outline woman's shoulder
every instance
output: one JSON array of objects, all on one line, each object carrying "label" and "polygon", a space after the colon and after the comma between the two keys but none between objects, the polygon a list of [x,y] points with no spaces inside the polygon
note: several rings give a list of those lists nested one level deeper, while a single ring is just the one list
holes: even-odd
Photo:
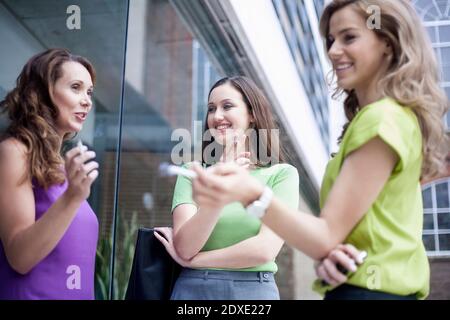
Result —
[{"label": "woman's shoulder", "polygon": [[19,161],[23,160],[24,161],[26,160],[27,148],[24,143],[13,137],[8,137],[0,142],[0,153],[1,163],[5,162],[9,160]]},{"label": "woman's shoulder", "polygon": [[0,171],[2,176],[11,179],[15,176],[21,177],[27,169],[27,147],[21,142],[15,138],[10,137],[10,138],[5,139],[0,142]]},{"label": "woman's shoulder", "polygon": [[358,113],[353,122],[359,123],[359,126],[365,127],[370,124],[375,125],[388,124],[392,126],[404,128],[408,131],[417,129],[418,124],[417,119],[410,107],[404,106],[392,98],[387,97],[380,100],[365,107]]},{"label": "woman's shoulder", "polygon": [[411,109],[407,106],[403,105],[394,99],[389,97],[386,97],[368,105],[361,110],[358,114],[366,118],[368,117],[381,118],[385,117],[387,115],[405,117],[409,117],[411,114]]}]

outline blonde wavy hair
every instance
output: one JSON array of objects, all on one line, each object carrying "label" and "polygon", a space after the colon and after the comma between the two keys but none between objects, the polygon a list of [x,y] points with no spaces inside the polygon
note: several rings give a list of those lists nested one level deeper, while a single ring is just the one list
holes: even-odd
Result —
[{"label": "blonde wavy hair", "polygon": [[[333,0],[324,10],[320,20],[320,31],[328,51],[331,45],[327,42],[330,20],[334,13],[345,7],[350,6],[356,10],[367,20],[372,14],[372,5],[380,9],[380,28],[373,29],[377,36],[388,41],[392,48],[393,55],[386,73],[379,82],[379,87],[383,95],[395,99],[400,105],[410,107],[416,115],[420,124],[423,141],[423,153],[422,178],[429,178],[440,174],[444,169],[445,158],[449,150],[449,140],[445,133],[443,118],[449,107],[448,99],[439,84],[440,74],[436,58],[429,39],[420,19],[410,1],[406,0]],[[349,124],[358,112],[360,107],[355,92],[337,88],[332,96],[337,97],[344,93],[346,97],[344,104],[345,113],[348,120],[339,139],[341,141]]]},{"label": "blonde wavy hair", "polygon": [[[95,71],[93,66],[86,58],[71,54],[67,49],[54,48],[35,55],[26,63],[17,79],[15,88],[10,91],[0,103],[0,113],[7,113],[10,123],[6,130],[2,135],[1,140],[12,137],[20,141],[26,146],[27,154],[28,170],[21,179],[20,184],[30,179],[35,179],[38,184],[46,189],[52,185],[61,183],[65,181],[65,176],[62,169],[63,161],[60,152],[60,138],[57,132],[55,123],[59,113],[50,96],[50,89],[63,74],[62,66],[66,62],[72,61],[77,62],[84,66],[90,74],[93,82],[95,82]],[[67,134],[64,139],[68,138]]]}]

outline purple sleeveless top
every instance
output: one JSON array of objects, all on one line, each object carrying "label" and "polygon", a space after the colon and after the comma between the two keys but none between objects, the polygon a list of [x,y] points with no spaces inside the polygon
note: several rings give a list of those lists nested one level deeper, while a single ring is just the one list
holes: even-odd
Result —
[{"label": "purple sleeveless top", "polygon": [[[84,200],[67,230],[55,248],[40,262],[24,276],[14,271],[10,266],[5,255],[2,243],[0,241],[0,299],[94,299],[94,279],[95,261],[98,233],[98,219],[88,203]],[[40,219],[49,208],[62,194],[67,188],[67,181],[63,184],[50,187],[47,191],[33,183],[36,212],[36,220]]]}]

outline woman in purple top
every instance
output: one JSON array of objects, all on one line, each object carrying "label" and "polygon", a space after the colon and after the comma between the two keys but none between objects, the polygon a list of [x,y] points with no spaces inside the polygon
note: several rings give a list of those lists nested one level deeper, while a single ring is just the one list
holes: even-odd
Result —
[{"label": "woman in purple top", "polygon": [[82,145],[67,151],[64,160],[60,154],[62,143],[72,134],[80,131],[92,106],[92,95],[95,70],[85,58],[73,55],[65,49],[50,49],[31,58],[24,67],[17,80],[17,85],[0,104],[0,111],[8,114],[10,122],[0,144],[0,299],[93,299],[95,255],[98,235],[98,220],[86,201],[92,184],[98,175],[98,163],[92,160],[96,154]]}]

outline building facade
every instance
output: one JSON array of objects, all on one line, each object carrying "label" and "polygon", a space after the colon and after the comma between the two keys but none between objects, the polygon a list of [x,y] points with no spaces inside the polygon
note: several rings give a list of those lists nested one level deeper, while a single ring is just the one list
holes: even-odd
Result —
[{"label": "building facade", "polygon": [[[449,278],[450,262],[450,145],[447,161],[447,172],[441,176],[431,181],[424,181],[422,185],[424,209],[423,240],[429,257],[431,269],[431,286],[430,299],[450,299],[450,282]],[[438,60],[441,70],[442,86],[450,100],[450,1],[446,0],[429,1],[417,0],[413,2],[427,30]],[[447,135],[450,135],[450,111],[444,119],[447,130]]]}]

